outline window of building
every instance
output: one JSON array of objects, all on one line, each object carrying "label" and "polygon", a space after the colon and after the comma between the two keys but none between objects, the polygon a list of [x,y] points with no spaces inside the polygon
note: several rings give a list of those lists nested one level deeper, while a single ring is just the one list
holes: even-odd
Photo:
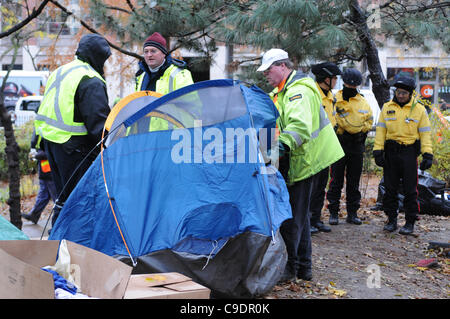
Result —
[{"label": "window of building", "polygon": [[[72,15],[68,15],[60,9],[52,6],[47,6],[42,14],[38,18],[39,30],[46,33],[50,34],[69,35],[73,35],[77,34],[81,26],[80,22],[75,19]],[[68,10],[77,14],[79,13],[79,5],[78,0],[71,0],[69,5]]]},{"label": "window of building", "polygon": [[[23,68],[22,64],[14,64],[12,68],[12,70],[22,70]],[[3,71],[7,71],[9,69],[10,65],[11,64],[2,64],[2,69]]]}]

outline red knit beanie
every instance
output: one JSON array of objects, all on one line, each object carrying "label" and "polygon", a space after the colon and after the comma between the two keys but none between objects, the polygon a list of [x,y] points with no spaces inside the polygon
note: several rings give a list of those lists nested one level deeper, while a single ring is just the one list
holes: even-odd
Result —
[{"label": "red knit beanie", "polygon": [[144,48],[148,46],[152,46],[157,48],[163,52],[166,56],[168,54],[167,50],[167,46],[165,38],[159,33],[158,32],[154,32],[153,34],[148,37],[145,41],[144,46]]}]

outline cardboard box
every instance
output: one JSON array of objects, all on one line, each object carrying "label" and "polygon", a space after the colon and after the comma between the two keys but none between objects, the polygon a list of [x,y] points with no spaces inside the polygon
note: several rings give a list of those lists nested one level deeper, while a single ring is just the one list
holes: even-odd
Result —
[{"label": "cardboard box", "polygon": [[125,292],[124,299],[209,299],[211,290],[191,280],[192,279],[181,274],[172,272],[172,273],[143,274],[141,275],[131,275],[127,289]]},{"label": "cardboard box", "polygon": [[[37,298],[54,299],[54,287],[52,275],[39,268],[46,266],[53,266],[56,262],[59,245],[59,241],[50,240],[6,240],[0,242],[0,298],[18,298],[22,299]],[[75,279],[75,284],[80,288],[82,293],[91,297],[111,299],[123,298],[130,276],[132,268],[124,263],[102,253],[67,240],[67,245],[71,259],[71,273]]]}]

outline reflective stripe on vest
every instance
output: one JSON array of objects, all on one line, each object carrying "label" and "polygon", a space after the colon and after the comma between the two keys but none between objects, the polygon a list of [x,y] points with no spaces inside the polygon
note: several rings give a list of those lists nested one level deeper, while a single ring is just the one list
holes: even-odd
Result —
[{"label": "reflective stripe on vest", "polygon": [[[174,91],[174,86],[175,78],[178,73],[182,71],[183,70],[175,66],[175,70],[171,71],[169,78],[168,92],[159,92],[161,91],[158,87],[158,82],[163,80],[162,79],[164,78],[164,73],[157,81],[156,87],[155,90],[157,93],[166,94],[171,92]],[[144,77],[146,73],[144,72],[138,76],[137,81],[136,91],[141,91],[143,90],[142,86]],[[169,67],[165,72],[171,68],[171,66],[169,66]]]},{"label": "reflective stripe on vest", "polygon": [[320,133],[320,131],[326,127],[327,125],[331,123],[323,107],[321,107],[320,110],[319,124],[319,128],[313,132],[312,131],[311,138],[312,139],[314,139],[318,137]]},{"label": "reflective stripe on vest", "polygon": [[92,69],[87,63],[82,65],[76,65],[70,68],[63,74],[61,74],[63,68],[59,68],[56,72],[56,78],[46,90],[48,92],[55,87],[56,91],[54,101],[54,112],[56,116],[56,120],[45,116],[40,114],[36,114],[36,121],[42,121],[49,125],[57,128],[61,130],[73,133],[83,134],[87,134],[87,130],[84,124],[81,126],[69,125],[64,122],[61,112],[59,104],[60,90],[62,81],[73,71],[80,68],[84,68],[88,70]]},{"label": "reflective stripe on vest", "polygon": [[170,76],[169,77],[169,93],[173,91],[174,84],[175,78],[175,77],[181,70],[180,68],[176,68],[175,71],[171,72]]}]

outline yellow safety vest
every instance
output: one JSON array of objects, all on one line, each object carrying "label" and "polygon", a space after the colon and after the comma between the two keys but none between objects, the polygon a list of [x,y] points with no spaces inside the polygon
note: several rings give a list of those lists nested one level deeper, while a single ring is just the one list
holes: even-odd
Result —
[{"label": "yellow safety vest", "polygon": [[[159,93],[163,95],[167,94],[173,91],[186,86],[194,83],[192,79],[191,72],[185,69],[182,69],[173,64],[171,64],[165,71],[163,75],[157,80],[155,92]],[[152,131],[169,130],[169,122],[163,119],[155,117],[151,117],[149,122],[148,131]],[[136,91],[142,90],[142,85],[145,73],[141,73],[136,79]],[[132,133],[136,133],[138,129],[135,124],[135,126],[128,129],[128,134]]]},{"label": "yellow safety vest", "polygon": [[[156,87],[155,91],[164,95],[169,93],[173,91],[191,84],[193,84],[191,73],[187,69],[182,69],[173,64],[171,64],[165,71],[163,75],[158,79],[156,83]],[[145,74],[145,72],[136,77],[136,91],[142,91],[142,85]]]},{"label": "yellow safety vest", "polygon": [[80,82],[83,77],[87,76],[91,78],[96,77],[105,82],[101,75],[92,68],[89,64],[77,59],[60,67],[51,74],[47,82],[43,100],[40,106],[34,123],[37,134],[50,141],[61,144],[67,142],[74,135],[80,136],[89,134],[83,122],[74,122],[74,100],[76,91]]}]

